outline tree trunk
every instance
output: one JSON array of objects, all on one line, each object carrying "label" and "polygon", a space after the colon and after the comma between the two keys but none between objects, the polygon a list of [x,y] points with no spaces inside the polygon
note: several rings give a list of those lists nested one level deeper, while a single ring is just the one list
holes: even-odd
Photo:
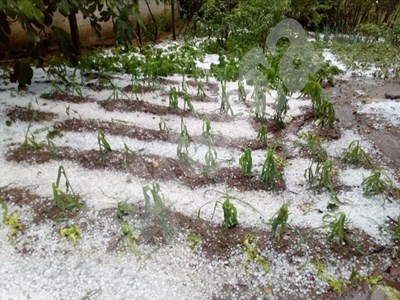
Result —
[{"label": "tree trunk", "polygon": [[81,45],[79,35],[79,31],[76,18],[76,13],[74,10],[68,17],[70,27],[70,31],[73,45],[75,48],[77,52],[77,56],[81,54]]},{"label": "tree trunk", "polygon": [[175,0],[171,0],[171,8],[172,24],[172,29],[173,39],[175,42],[176,38],[176,32],[175,15]]}]

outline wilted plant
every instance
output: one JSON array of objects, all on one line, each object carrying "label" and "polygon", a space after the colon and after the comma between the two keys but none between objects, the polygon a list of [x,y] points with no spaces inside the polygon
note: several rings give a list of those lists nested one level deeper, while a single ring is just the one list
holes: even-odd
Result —
[{"label": "wilted plant", "polygon": [[331,191],[333,191],[333,185],[332,178],[334,173],[333,162],[330,158],[323,163],[318,162],[315,168],[315,172],[313,166],[313,162],[310,167],[305,171],[304,175],[309,185],[311,190],[321,191],[324,189]]},{"label": "wilted plant", "polygon": [[281,236],[286,230],[290,228],[290,225],[287,223],[289,214],[288,206],[285,202],[280,208],[271,219],[270,221],[272,232],[272,233],[275,237],[276,235]]},{"label": "wilted plant", "polygon": [[254,262],[261,267],[264,272],[269,272],[270,270],[270,264],[267,259],[262,256],[260,250],[257,245],[257,241],[255,237],[252,235],[247,234],[249,235],[246,235],[244,241],[243,240],[243,245],[246,251],[247,257],[246,261],[245,262],[245,270],[247,271],[249,263]]},{"label": "wilted plant", "polygon": [[166,214],[168,210],[163,197],[160,192],[160,187],[158,183],[153,183],[151,187],[147,186],[142,187],[145,203],[145,215],[147,219],[154,222],[161,228],[164,238],[167,239],[171,238],[173,234],[173,230],[168,222],[168,217]]},{"label": "wilted plant", "polygon": [[184,102],[184,110],[186,110],[186,107],[189,112],[194,112],[194,108],[191,100],[192,98],[191,94],[185,93],[183,98]]},{"label": "wilted plant", "polygon": [[229,194],[227,192],[225,195],[225,200],[222,205],[224,217],[223,225],[222,223],[223,228],[231,229],[239,225],[239,223],[237,217],[237,210],[235,206],[230,202],[231,198]]},{"label": "wilted plant", "polygon": [[207,116],[206,115],[203,119],[202,134],[202,136],[205,142],[211,142],[212,137],[211,128],[211,123]]},{"label": "wilted plant", "polygon": [[215,176],[215,171],[217,167],[217,152],[214,148],[211,143],[209,143],[208,148],[208,150],[205,155],[205,171],[206,175],[208,178],[213,179]]},{"label": "wilted plant", "polygon": [[68,238],[75,246],[81,237],[81,234],[80,229],[78,225],[72,225],[74,226],[69,226],[65,227],[60,230],[60,236]]},{"label": "wilted plant", "polygon": [[238,91],[239,99],[240,101],[245,102],[247,97],[247,95],[243,81],[244,80],[238,80]]},{"label": "wilted plant", "polygon": [[204,101],[204,100],[207,96],[206,91],[205,93],[203,82],[201,81],[198,82],[197,97],[201,98],[200,99],[200,101]]},{"label": "wilted plant", "polygon": [[189,147],[192,141],[192,139],[189,134],[187,128],[186,124],[185,124],[182,119],[181,124],[181,132],[178,141],[177,152],[177,156],[180,161],[186,163],[190,163],[192,160],[189,155]]},{"label": "wilted plant", "polygon": [[178,99],[178,95],[177,91],[175,87],[171,87],[168,93],[169,97],[169,107],[171,111],[176,111],[178,108],[178,103],[179,103]]},{"label": "wilted plant", "polygon": [[258,84],[256,84],[255,87],[253,94],[253,98],[255,102],[256,106],[256,108],[255,113],[257,118],[264,118],[266,113],[266,91],[265,87],[261,86]]},{"label": "wilted plant", "polygon": [[350,144],[342,159],[343,162],[355,165],[355,166],[359,166],[372,167],[372,162],[370,157],[369,156],[361,146],[359,141],[354,141],[350,143]]},{"label": "wilted plant", "polygon": [[265,182],[268,189],[270,189],[274,188],[277,181],[281,179],[282,179],[282,175],[279,169],[280,166],[286,162],[281,159],[280,160],[276,154],[275,155],[275,150],[274,148],[270,148],[267,153],[267,155],[262,168],[261,175],[261,180]]},{"label": "wilted plant", "polygon": [[387,200],[394,199],[398,199],[400,196],[400,189],[394,186],[393,182],[387,174],[383,173],[380,166],[373,171],[371,175],[363,180],[362,184],[364,195],[369,197],[383,194]]},{"label": "wilted plant", "polygon": [[59,137],[63,136],[62,135],[61,131],[59,129],[55,129],[53,130],[49,130],[46,136],[47,143],[48,149],[49,147],[50,152],[54,153],[57,149],[57,147],[54,142],[53,139],[58,136]]},{"label": "wilted plant", "polygon": [[[79,201],[73,190],[71,185],[67,177],[64,167],[60,166],[58,170],[58,173],[56,182],[52,184],[53,195],[55,202],[57,206],[61,211],[77,209],[80,209],[84,206]],[[61,176],[63,176],[65,180],[65,191],[61,191]]]},{"label": "wilted plant", "polygon": [[311,132],[306,132],[299,134],[299,137],[306,140],[306,142],[294,141],[294,145],[300,148],[301,150],[306,151],[310,154],[312,159],[315,161],[320,162],[325,161],[328,157],[328,156],[325,150],[322,146],[322,140],[320,136]]},{"label": "wilted plant", "polygon": [[171,129],[168,125],[165,119],[161,117],[160,116],[159,127],[160,132],[166,133],[168,134],[170,133]]},{"label": "wilted plant", "polygon": [[252,151],[250,148],[246,147],[243,154],[242,155],[239,160],[240,169],[242,174],[249,177],[251,176],[252,168]]},{"label": "wilted plant", "polygon": [[222,114],[226,114],[226,115],[230,114],[233,116],[234,114],[231,106],[229,100],[229,94],[227,90],[227,82],[224,80],[222,80],[221,83],[221,91],[222,93],[221,98],[220,113]]},{"label": "wilted plant", "polygon": [[98,135],[97,139],[98,139],[99,150],[102,154],[110,152],[112,152],[112,150],[110,145],[107,140],[105,136],[105,134],[103,130],[99,129],[98,131]]},{"label": "wilted plant", "polygon": [[25,134],[25,137],[24,141],[18,148],[19,151],[41,150],[43,147],[43,145],[37,142],[33,134],[31,133],[30,132],[31,124],[29,124],[28,128]]}]

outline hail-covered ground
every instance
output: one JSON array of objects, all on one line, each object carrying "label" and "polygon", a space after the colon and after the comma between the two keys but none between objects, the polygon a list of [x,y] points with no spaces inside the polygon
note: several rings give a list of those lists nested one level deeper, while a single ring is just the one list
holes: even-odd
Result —
[{"label": "hail-covered ground", "polygon": [[[244,190],[219,183],[195,186],[186,185],[171,172],[171,178],[160,180],[113,168],[89,167],[72,159],[53,159],[43,162],[10,159],[10,153],[15,150],[28,138],[46,144],[46,134],[57,124],[71,120],[112,122],[147,130],[160,131],[160,117],[164,121],[171,135],[179,135],[183,121],[191,136],[201,136],[203,132],[203,119],[196,116],[180,116],[172,113],[161,116],[150,112],[136,111],[106,110],[99,103],[108,99],[126,98],[122,93],[116,97],[113,90],[107,89],[96,91],[86,86],[80,87],[84,96],[96,100],[91,102],[73,102],[47,99],[44,95],[55,90],[43,69],[34,69],[34,79],[27,91],[18,91],[17,86],[4,79],[0,88],[0,167],[0,191],[14,191],[1,212],[5,216],[17,211],[24,229],[11,237],[12,227],[0,222],[0,299],[246,299],[255,298],[287,299],[334,298],[332,278],[339,282],[348,282],[355,268],[359,274],[376,276],[376,263],[365,256],[343,256],[334,251],[318,255],[318,250],[306,242],[309,231],[318,234],[322,245],[330,244],[325,240],[330,232],[325,216],[342,212],[347,216],[349,230],[371,240],[373,244],[396,250],[392,235],[386,229],[388,220],[398,220],[400,213],[400,202],[389,201],[382,196],[365,197],[361,183],[373,170],[343,165],[336,167],[337,197],[343,201],[334,212],[326,210],[333,198],[329,192],[316,193],[308,189],[304,173],[312,163],[311,159],[301,154],[294,142],[300,140],[298,133],[315,130],[316,126],[313,122],[307,124],[296,133],[284,129],[279,136],[269,133],[269,139],[281,142],[291,153],[283,170],[283,177],[286,187],[280,191]],[[162,243],[143,242],[152,234],[144,231],[147,220],[134,216],[128,219],[138,238],[123,234],[120,221],[116,216],[117,204],[123,202],[136,208],[145,207],[144,187],[151,187],[157,181],[166,208],[195,222],[199,214],[209,227],[222,229],[224,217],[220,203],[227,192],[238,211],[239,227],[267,234],[272,230],[269,222],[284,203],[288,205],[290,226],[303,237],[285,249],[274,249],[275,240],[267,242],[255,250],[269,265],[268,271],[262,268],[256,256],[251,256],[243,243],[237,243],[228,255],[214,255],[201,251],[209,240],[203,240],[186,228],[172,228],[173,233]],[[230,104],[235,117],[211,121],[212,133],[227,140],[257,140],[253,109],[239,100],[237,82],[228,82]],[[73,189],[85,206],[82,212],[65,219],[38,218],[33,206],[54,198],[52,186],[56,181],[60,165],[64,168]],[[128,149],[133,153],[177,159],[177,141],[156,139],[140,139],[125,135],[112,134],[105,132],[107,140],[113,150],[122,153]],[[382,169],[398,187],[396,171],[372,141],[368,140],[353,128],[342,128],[340,124],[336,124],[341,133],[340,139],[323,141],[323,146],[330,157],[339,161],[351,142],[358,140],[375,161],[382,161]],[[70,130],[53,139],[55,145],[76,152],[99,150],[98,131]],[[394,126],[399,126],[400,104],[394,100],[385,100],[369,103],[353,103],[357,113],[371,115]],[[168,107],[168,92],[172,86],[181,90],[182,76],[171,76],[155,90],[138,94],[139,99],[153,106]],[[205,89],[206,94],[215,101],[193,102],[195,112],[207,115],[218,114],[221,103],[221,85],[215,78],[209,76],[208,81],[219,89]],[[216,148],[218,168],[238,167],[243,148],[218,144]],[[8,113],[17,107],[50,113],[55,117],[35,122],[15,119],[10,125]],[[296,94],[289,99],[289,111],[284,121],[287,125],[311,108],[311,101]],[[205,143],[192,143],[189,148],[190,157],[199,164],[205,164],[205,156],[209,148]],[[259,174],[265,159],[266,149],[252,151],[254,173]],[[74,242],[60,234],[61,230],[78,224],[81,238]],[[114,84],[123,89],[132,83],[131,77],[123,74],[112,74]],[[212,63],[218,63],[218,55],[206,55],[197,64],[199,68],[209,70]],[[344,78],[350,78],[350,72],[326,48],[324,57],[346,70]],[[267,100],[267,111],[272,114],[276,93],[272,91]],[[12,196],[18,191],[22,191],[22,200],[18,203],[13,202]],[[187,92],[196,96],[198,89],[187,84]],[[382,257],[378,264],[390,265],[390,257]],[[324,275],[318,268],[318,260],[325,266]],[[24,201],[27,190],[34,199],[30,201]],[[172,43],[158,45],[166,52]],[[181,98],[178,107],[185,106]],[[284,234],[281,239],[293,238]],[[249,95],[252,87],[247,86]]]}]

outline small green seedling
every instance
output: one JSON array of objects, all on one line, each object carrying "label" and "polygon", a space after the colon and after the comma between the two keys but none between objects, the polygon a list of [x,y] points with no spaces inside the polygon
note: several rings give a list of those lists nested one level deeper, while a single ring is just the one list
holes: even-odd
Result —
[{"label": "small green seedling", "polygon": [[74,226],[69,226],[65,227],[60,230],[60,236],[68,238],[75,246],[81,237],[81,234],[80,229],[78,225],[72,225]]},{"label": "small green seedling", "polygon": [[243,245],[246,251],[247,257],[246,261],[245,262],[245,269],[247,273],[248,266],[250,262],[253,262],[260,266],[265,273],[266,271],[266,273],[270,271],[270,264],[267,259],[262,256],[260,250],[257,245],[257,242],[255,237],[251,235],[246,235],[244,241],[243,240]]},{"label": "small green seedling", "polygon": [[321,162],[325,161],[328,157],[328,156],[324,148],[322,148],[322,140],[320,136],[311,132],[305,132],[300,134],[299,133],[299,137],[306,140],[306,142],[294,141],[294,145],[298,147],[302,150],[308,152],[313,160],[317,162]]},{"label": "small green seedling", "polygon": [[343,162],[351,164],[360,167],[358,166],[363,166],[369,168],[373,166],[373,164],[370,157],[369,156],[361,146],[359,141],[354,141],[350,143],[350,144],[342,159]]},{"label": "small green seedling", "polygon": [[249,177],[251,176],[252,168],[252,151],[250,148],[246,147],[243,154],[242,155],[239,160],[240,169],[242,174]]},{"label": "small green seedling", "polygon": [[268,130],[266,125],[262,125],[259,130],[258,132],[257,139],[261,142],[266,146],[268,142]]},{"label": "small green seedling", "polygon": [[171,87],[168,93],[169,97],[169,109],[174,112],[175,111],[178,109],[178,102],[179,104],[178,97],[178,93],[175,87]]},{"label": "small green seedling", "polygon": [[333,191],[333,183],[332,179],[334,174],[333,162],[330,158],[323,163],[318,162],[314,172],[313,164],[305,171],[304,175],[309,185],[310,189],[320,192],[324,189],[326,189],[329,191]]},{"label": "small green seedling", "polygon": [[371,175],[363,180],[362,184],[364,195],[368,197],[379,195],[383,195],[387,200],[396,199],[400,198],[400,189],[395,187],[392,181],[388,175],[382,172],[381,168],[378,167],[373,171]]},{"label": "small green seedling", "polygon": [[316,102],[314,106],[314,114],[317,124],[322,127],[326,125],[327,125],[331,128],[333,128],[335,121],[335,111],[333,105],[333,104],[329,99],[325,98],[321,98],[321,100]]},{"label": "small green seedling", "polygon": [[125,201],[121,201],[123,202],[118,202],[116,210],[116,215],[119,220],[123,220],[123,218],[133,212],[133,208]]},{"label": "small green seedling", "polygon": [[8,211],[8,207],[6,203],[3,199],[0,198],[0,206],[2,207],[3,211],[3,223],[8,226],[10,231],[8,235],[10,239],[12,239],[16,237],[18,233],[22,231],[24,228],[24,226],[21,221],[20,215],[16,212],[10,213],[9,215]]},{"label": "small green seedling", "polygon": [[[58,173],[56,182],[52,184],[53,196],[56,204],[58,208],[62,211],[78,209],[78,210],[82,208],[83,204],[79,201],[73,190],[71,185],[67,177],[64,167],[60,166],[58,170]],[[65,180],[65,191],[61,191],[61,176],[63,176]]]},{"label": "small green seedling", "polygon": [[238,226],[239,224],[237,216],[237,210],[235,206],[230,202],[231,198],[229,194],[226,193],[225,198],[225,200],[222,205],[224,217],[223,225],[222,223],[223,228],[230,229]]},{"label": "small green seedling", "polygon": [[284,232],[290,228],[290,226],[288,223],[288,219],[289,213],[288,206],[287,204],[283,204],[280,208],[270,220],[271,228],[273,236],[278,236],[280,237]]},{"label": "small green seedling", "polygon": [[275,150],[276,149],[272,148],[268,150],[266,158],[262,168],[261,175],[261,180],[266,183],[266,185],[267,189],[271,189],[275,187],[276,182],[281,179],[282,179],[282,175],[279,169],[280,166],[285,163],[285,162],[278,158],[275,153]]},{"label": "small green seedling", "polygon": [[99,148],[100,153],[104,154],[110,152],[112,152],[112,149],[110,145],[105,136],[105,134],[103,130],[99,129],[98,132],[98,138],[97,136]]}]

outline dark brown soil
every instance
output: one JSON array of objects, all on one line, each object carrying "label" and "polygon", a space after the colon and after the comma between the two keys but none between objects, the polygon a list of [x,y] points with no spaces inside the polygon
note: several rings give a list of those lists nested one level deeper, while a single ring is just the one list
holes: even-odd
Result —
[{"label": "dark brown soil", "polygon": [[56,114],[48,112],[45,112],[27,108],[25,107],[16,106],[16,107],[12,109],[7,112],[7,117],[13,122],[17,121],[18,120],[22,121],[31,122],[50,121],[53,120],[56,115]]},{"label": "dark brown soil", "polygon": [[52,92],[54,93],[43,95],[42,94],[42,98],[49,100],[60,101],[68,102],[73,103],[92,103],[97,101],[93,99],[88,97],[73,96],[73,95],[56,92]]},{"label": "dark brown soil", "polygon": [[139,94],[144,93],[148,93],[153,92],[159,90],[159,89],[157,86],[153,85],[139,85],[135,84],[137,85],[128,85],[123,88],[123,91],[126,92],[133,92]]},{"label": "dark brown soil", "polygon": [[[224,168],[216,170],[215,175],[209,178],[204,174],[197,172],[197,168],[201,165],[193,161],[193,165],[182,163],[175,159],[154,155],[145,155],[133,153],[125,153],[114,151],[107,153],[102,153],[96,150],[84,151],[78,151],[67,148],[59,148],[55,152],[51,152],[45,149],[22,151],[17,149],[8,154],[7,159],[18,162],[43,163],[53,160],[69,160],[79,163],[82,167],[90,169],[107,169],[126,172],[138,177],[146,179],[169,181],[174,180],[192,188],[209,185],[217,183],[226,184],[231,187],[236,187],[239,191],[256,190],[263,190],[267,187],[259,178],[249,178],[241,174],[239,168]],[[278,181],[276,184],[276,190],[285,190],[285,183],[282,181]]]}]

